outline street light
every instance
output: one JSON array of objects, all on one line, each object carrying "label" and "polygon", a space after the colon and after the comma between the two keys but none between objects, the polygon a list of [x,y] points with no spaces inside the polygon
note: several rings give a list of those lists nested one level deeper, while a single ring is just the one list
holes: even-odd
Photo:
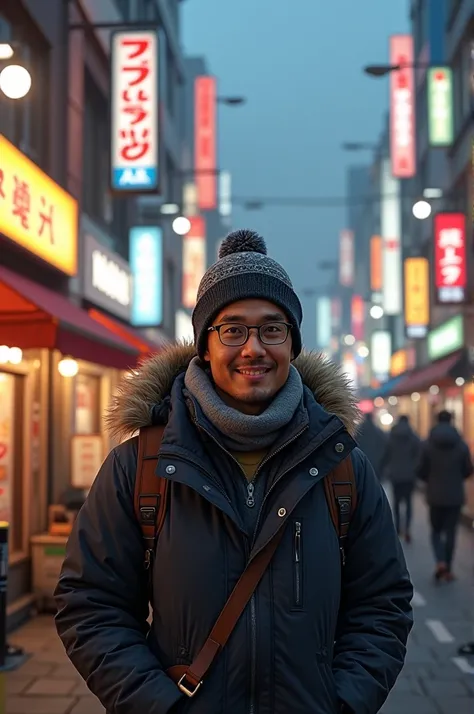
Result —
[{"label": "street light", "polygon": [[21,99],[29,92],[32,82],[30,72],[24,67],[17,64],[13,64],[5,66],[0,73],[0,89],[9,99]]},{"label": "street light", "polygon": [[425,220],[431,215],[432,209],[431,205],[427,200],[421,199],[414,203],[412,208],[412,212],[415,218],[419,220]]},{"label": "street light", "polygon": [[418,62],[414,63],[406,63],[395,65],[369,65],[364,67],[363,71],[370,76],[380,78],[388,75],[393,72],[403,69],[428,69],[434,66],[440,66],[427,63],[421,63]]},{"label": "street light", "polygon": [[220,97],[218,96],[216,100],[219,103],[225,104],[229,106],[233,106],[240,105],[246,103],[246,98],[242,96],[224,96]]},{"label": "street light", "polygon": [[182,216],[178,216],[180,217],[175,218],[172,224],[172,228],[176,234],[182,236],[186,235],[189,231],[191,227],[191,223],[188,218]]},{"label": "street light", "polygon": [[14,49],[12,45],[9,43],[0,43],[0,60],[3,60],[2,61],[11,59],[14,53]]}]

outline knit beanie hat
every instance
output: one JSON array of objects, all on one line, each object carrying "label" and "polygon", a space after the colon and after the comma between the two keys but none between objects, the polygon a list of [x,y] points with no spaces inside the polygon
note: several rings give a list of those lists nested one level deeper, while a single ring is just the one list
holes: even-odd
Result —
[{"label": "knit beanie hat", "polygon": [[249,298],[268,300],[283,309],[292,327],[292,339],[294,358],[298,356],[302,348],[300,328],[302,320],[302,308],[288,275],[281,265],[267,255],[266,245],[262,237],[255,232],[248,230],[238,230],[231,233],[222,241],[217,261],[207,270],[202,279],[198,290],[197,299],[192,318],[196,348],[199,356],[203,358],[207,345],[208,328],[221,310],[230,303]]}]

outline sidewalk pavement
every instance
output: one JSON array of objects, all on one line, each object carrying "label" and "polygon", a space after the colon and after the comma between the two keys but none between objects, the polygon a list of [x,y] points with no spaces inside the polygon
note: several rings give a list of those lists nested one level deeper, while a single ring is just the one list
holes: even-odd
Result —
[{"label": "sidewalk pavement", "polygon": [[18,670],[7,674],[7,699],[6,714],[105,714],[105,710],[95,696],[91,694],[80,676],[67,659],[63,646],[56,634],[51,615],[42,615],[32,620],[9,637],[9,642],[24,648],[26,653],[32,655]]},{"label": "sidewalk pavement", "polygon": [[[464,528],[460,531],[456,564],[457,583],[435,587],[432,580],[433,561],[429,543],[427,511],[419,494],[415,504],[414,543],[404,548],[416,591],[414,600],[415,624],[409,644],[405,667],[381,714],[474,714],[474,662],[456,656],[458,646],[474,636],[473,562],[474,540],[472,532]],[[105,710],[90,692],[70,663],[56,634],[51,616],[39,616],[9,637],[11,644],[22,646],[32,656],[20,669],[7,675],[7,703],[6,714],[105,714]]]}]

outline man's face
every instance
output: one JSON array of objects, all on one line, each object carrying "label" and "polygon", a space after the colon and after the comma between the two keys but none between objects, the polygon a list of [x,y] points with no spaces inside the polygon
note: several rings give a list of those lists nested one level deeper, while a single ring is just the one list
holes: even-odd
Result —
[{"label": "man's face", "polygon": [[286,326],[271,323],[288,323],[288,318],[280,308],[268,301],[257,299],[245,299],[227,305],[217,316],[213,322],[214,326],[227,325],[220,330],[221,340],[217,331],[211,331],[208,335],[208,345],[204,359],[209,362],[213,379],[218,392],[225,403],[244,413],[251,414],[261,413],[286,382],[293,357],[291,331],[283,344],[264,344],[260,341],[257,329],[251,329],[246,343],[239,346],[222,344],[221,339],[228,341],[235,340],[243,331],[235,325],[256,326],[265,325],[268,340],[277,340],[286,333]]}]

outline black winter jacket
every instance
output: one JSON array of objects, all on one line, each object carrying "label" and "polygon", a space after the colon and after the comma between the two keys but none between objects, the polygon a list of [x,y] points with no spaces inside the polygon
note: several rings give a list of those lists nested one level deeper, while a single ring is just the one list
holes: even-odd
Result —
[{"label": "black winter jacket", "polygon": [[461,507],[465,501],[464,482],[473,472],[473,467],[469,447],[455,428],[450,423],[440,423],[431,430],[428,440],[424,444],[418,471],[419,478],[427,483],[426,492],[427,503],[431,506]]},{"label": "black winter jacket", "polygon": [[[386,497],[365,456],[356,447],[348,430],[353,430],[356,411],[347,383],[334,366],[314,356],[300,356],[295,363],[305,382],[305,425],[295,428],[291,423],[266,468],[268,488],[254,537],[250,538],[224,487],[218,470],[236,468],[214,440],[219,438],[210,423],[194,422],[183,394],[183,370],[193,354],[189,349],[174,347],[142,367],[138,376],[128,381],[112,413],[113,424],[131,432],[153,420],[167,422],[157,473],[170,479],[170,506],[157,544],[153,580],[153,621],[149,631],[147,588],[142,537],[134,515],[133,497],[137,455],[137,438],[124,442],[109,454],[74,525],[56,594],[57,608],[56,625],[70,659],[110,714],[271,714],[336,714],[344,701],[355,714],[375,714],[381,708],[403,665],[407,638],[412,626],[412,589]],[[186,699],[164,671],[174,664],[189,664],[205,641],[226,600],[248,561],[280,527],[286,530],[272,562],[223,652],[219,655],[205,683],[193,699]],[[358,503],[349,533],[346,565],[341,573],[337,536],[330,517],[322,484],[326,473],[350,453],[357,481]],[[284,519],[277,514],[281,507],[287,509]]]}]

